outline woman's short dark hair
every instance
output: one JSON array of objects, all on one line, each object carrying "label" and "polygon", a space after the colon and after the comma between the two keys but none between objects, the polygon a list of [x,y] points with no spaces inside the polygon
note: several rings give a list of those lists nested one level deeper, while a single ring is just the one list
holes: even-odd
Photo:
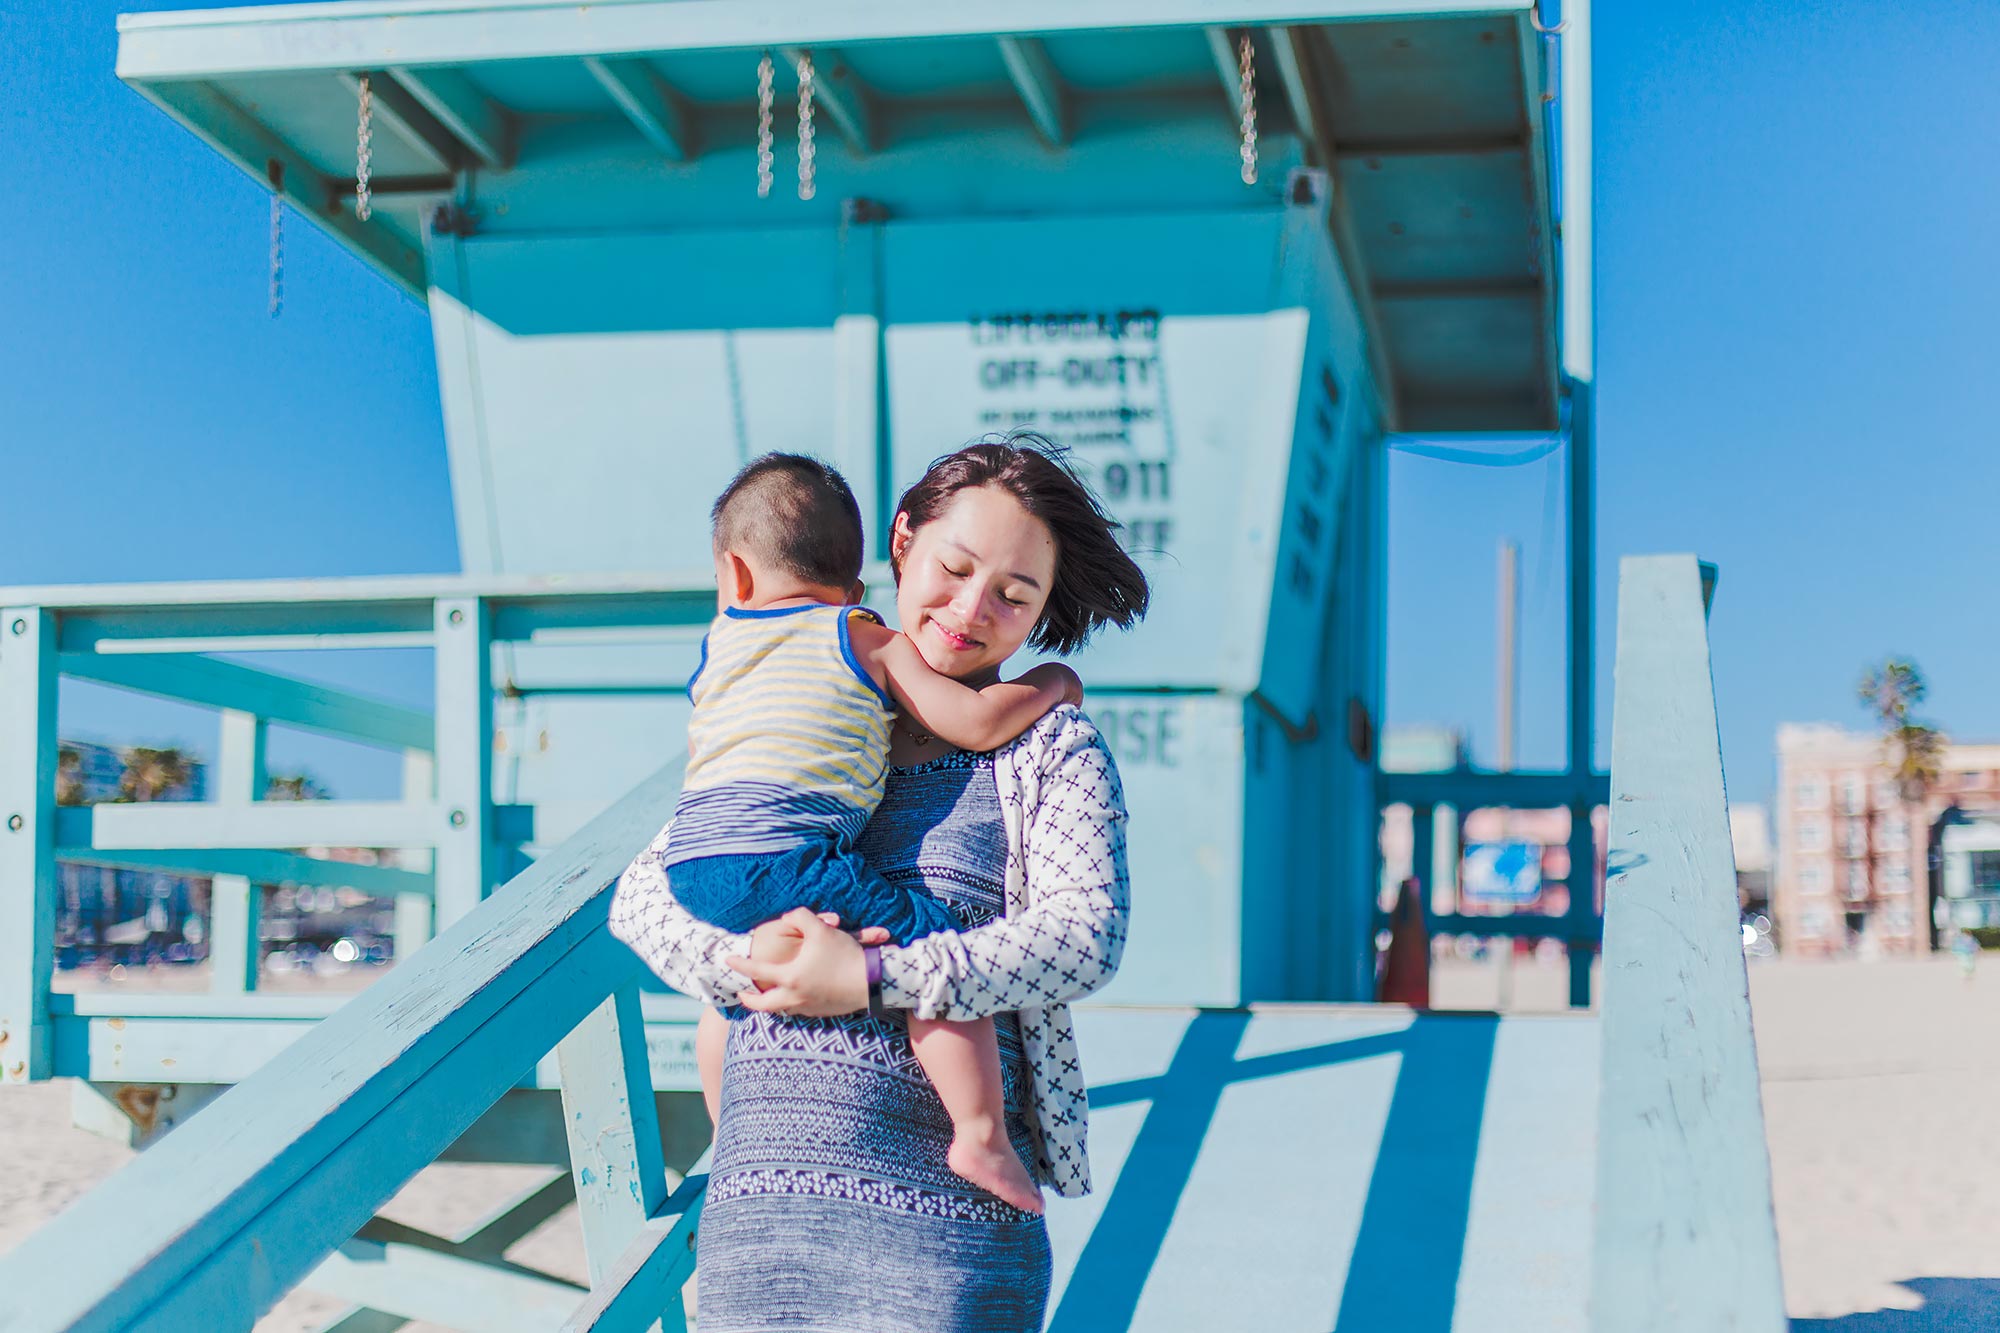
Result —
[{"label": "woman's short dark hair", "polygon": [[1116,539],[1120,527],[1065,458],[1063,448],[1033,432],[1016,432],[1003,437],[988,437],[934,461],[921,479],[902,495],[897,513],[906,516],[912,533],[940,515],[961,489],[992,486],[1014,497],[1026,511],[1046,525],[1058,544],[1054,584],[1041,617],[1027,642],[1037,649],[1064,656],[1079,649],[1106,623],[1128,628],[1146,614],[1151,596],[1146,576]]}]

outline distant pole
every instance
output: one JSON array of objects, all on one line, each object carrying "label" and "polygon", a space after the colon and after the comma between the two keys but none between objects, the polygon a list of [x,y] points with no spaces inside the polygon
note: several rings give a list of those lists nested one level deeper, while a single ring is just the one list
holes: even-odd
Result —
[{"label": "distant pole", "polygon": [[[1498,555],[1498,586],[1497,723],[1498,743],[1497,770],[1503,773],[1512,772],[1516,761],[1516,723],[1518,696],[1519,618],[1519,546],[1512,540],[1502,539]],[[1496,1008],[1504,1011],[1511,1006],[1514,939],[1510,934],[1499,939]],[[1511,840],[1514,825],[1509,812],[1502,812],[1502,838]]]},{"label": "distant pole", "polygon": [[1502,539],[1499,550],[1498,587],[1498,684],[1497,695],[1498,751],[1497,770],[1504,773],[1513,771],[1516,760],[1516,719],[1518,699],[1518,635],[1519,547],[1514,541]]}]

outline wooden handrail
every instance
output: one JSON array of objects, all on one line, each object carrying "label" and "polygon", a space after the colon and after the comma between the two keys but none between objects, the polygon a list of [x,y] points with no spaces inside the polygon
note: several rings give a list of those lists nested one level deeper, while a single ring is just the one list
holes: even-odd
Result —
[{"label": "wooden handrail", "polygon": [[1780,1333],[1786,1329],[1769,1168],[1709,658],[1702,572],[1692,556],[1626,557],[1621,570],[1603,964],[1602,1059],[1591,1327],[1599,1333]]},{"label": "wooden handrail", "polygon": [[677,758],[422,949],[29,1238],[0,1265],[0,1327],[43,1330],[248,1326],[371,1218],[377,1209],[619,988],[636,984],[637,960],[606,926],[611,883],[665,822],[677,795],[684,759]]}]

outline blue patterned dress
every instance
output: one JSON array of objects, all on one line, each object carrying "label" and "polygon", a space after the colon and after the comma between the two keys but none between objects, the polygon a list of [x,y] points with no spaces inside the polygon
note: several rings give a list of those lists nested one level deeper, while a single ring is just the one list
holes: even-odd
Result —
[{"label": "blue patterned dress", "polygon": [[[753,1013],[731,1024],[719,1125],[699,1242],[698,1303],[700,1333],[1040,1333],[1050,1278],[1050,1252],[1044,1222],[972,1187],[945,1166],[952,1124],[913,1056],[902,1018],[792,1019]],[[892,884],[922,884],[971,928],[996,917],[1002,910],[1006,839],[991,755],[955,754],[921,766],[890,769],[885,795],[859,841],[859,850]],[[1008,1132],[1023,1160],[1033,1161],[1026,1115],[1031,1086],[1015,1015],[996,1015]]]}]

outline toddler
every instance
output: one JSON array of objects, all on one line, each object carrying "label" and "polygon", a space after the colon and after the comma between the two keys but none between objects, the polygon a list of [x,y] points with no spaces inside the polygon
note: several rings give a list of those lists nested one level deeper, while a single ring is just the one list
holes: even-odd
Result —
[{"label": "toddler", "polygon": [[[1065,666],[1047,664],[979,691],[931,671],[914,644],[858,605],[864,536],[858,507],[845,481],[828,465],[799,455],[769,454],[747,465],[717,499],[711,514],[719,612],[704,640],[701,664],[690,683],[689,758],[681,796],[668,829],[664,861],[675,897],[690,913],[723,929],[744,932],[800,906],[838,917],[844,928],[883,927],[893,944],[962,926],[949,909],[921,888],[896,887],[867,866],[853,847],[883,793],[891,720],[899,707],[923,730],[965,750],[988,751],[1011,741],[1057,703],[1082,701],[1080,680]],[[912,1048],[954,1125],[948,1164],[957,1175],[1018,1207],[1039,1213],[1041,1194],[1005,1134],[998,1049],[992,1022],[909,1019]],[[713,1010],[704,1013],[697,1039],[698,1064],[712,1117],[718,1114],[727,1022]]]}]

